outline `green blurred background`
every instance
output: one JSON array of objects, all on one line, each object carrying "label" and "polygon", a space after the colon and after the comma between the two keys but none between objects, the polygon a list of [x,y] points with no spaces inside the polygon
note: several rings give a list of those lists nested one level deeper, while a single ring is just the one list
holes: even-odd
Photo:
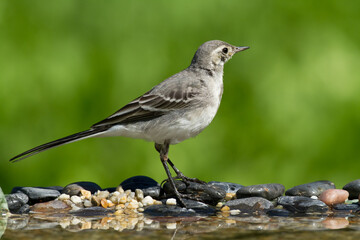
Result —
[{"label": "green blurred background", "polygon": [[166,78],[188,66],[197,47],[207,40],[218,39],[240,46],[248,45],[252,48],[235,56],[225,67],[225,89],[222,104],[212,124],[198,136],[170,148],[170,157],[186,175],[206,180],[230,181],[246,185],[277,182],[282,183],[288,188],[294,185],[317,180],[331,180],[340,188],[347,182],[360,178],[359,144],[360,140],[360,1],[331,1],[273,1],[263,0],[241,1],[111,1],[41,1],[35,0],[21,1],[1,0],[0,5],[0,135],[0,185],[6,193],[14,186],[62,186],[75,181],[93,181],[104,187],[115,186],[125,179],[135,175],[147,175],[161,182],[166,176],[153,143],[120,137],[89,139],[50,150],[15,164],[7,162],[11,157],[34,146],[86,129],[94,123],[104,118]]}]

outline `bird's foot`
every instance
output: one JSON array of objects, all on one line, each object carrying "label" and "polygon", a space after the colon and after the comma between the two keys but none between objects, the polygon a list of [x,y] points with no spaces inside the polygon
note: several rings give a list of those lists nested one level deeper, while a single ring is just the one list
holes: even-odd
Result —
[{"label": "bird's foot", "polygon": [[186,176],[180,172],[176,174],[178,175],[172,178],[175,179],[180,179],[186,183],[192,182],[202,184],[207,184],[207,183],[203,181],[196,178],[190,178]]}]

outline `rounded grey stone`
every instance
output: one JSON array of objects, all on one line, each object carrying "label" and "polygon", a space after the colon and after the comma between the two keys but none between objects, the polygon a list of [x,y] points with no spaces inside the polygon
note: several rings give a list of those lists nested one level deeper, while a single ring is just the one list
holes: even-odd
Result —
[{"label": "rounded grey stone", "polygon": [[277,201],[278,205],[281,205],[286,209],[292,212],[303,213],[323,213],[328,211],[329,207],[323,202],[319,200],[301,196],[280,196]]},{"label": "rounded grey stone", "polygon": [[265,184],[253,185],[240,188],[236,193],[237,198],[257,197],[261,197],[270,200],[272,200],[278,197],[283,195],[285,188],[282,184],[278,184],[274,183],[275,184]]},{"label": "rounded grey stone", "polygon": [[274,207],[273,203],[268,200],[264,198],[258,197],[248,197],[250,198],[245,198],[232,200],[228,201],[225,205],[230,207],[231,210],[237,209],[241,211],[242,212],[253,212],[260,211],[260,212],[269,210],[273,208],[275,208]]},{"label": "rounded grey stone", "polygon": [[226,182],[211,181],[207,183],[210,185],[212,185],[218,187],[226,191],[226,193],[235,193],[240,189],[244,187],[245,186],[236,183]]},{"label": "rounded grey stone", "polygon": [[349,199],[358,199],[360,194],[360,179],[358,179],[346,184],[343,188],[345,190],[349,192]]},{"label": "rounded grey stone", "polygon": [[333,183],[329,181],[325,180],[323,181],[318,181],[300,185],[294,187],[287,190],[285,193],[286,196],[306,196],[304,197],[318,196],[324,191],[330,189],[334,189],[336,188],[334,183]]}]

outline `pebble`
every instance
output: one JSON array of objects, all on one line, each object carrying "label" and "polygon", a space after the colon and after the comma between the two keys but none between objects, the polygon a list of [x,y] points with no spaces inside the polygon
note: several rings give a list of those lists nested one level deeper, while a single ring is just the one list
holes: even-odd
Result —
[{"label": "pebble", "polygon": [[315,181],[317,182],[313,182],[296,186],[287,190],[285,193],[286,196],[306,196],[304,197],[318,196],[324,191],[328,189],[335,189],[335,184],[329,181]]},{"label": "pebble", "polygon": [[226,212],[230,211],[230,207],[226,205],[222,207],[221,210],[222,212]]},{"label": "pebble", "polygon": [[237,198],[257,197],[261,197],[266,199],[268,200],[272,200],[284,194],[285,188],[282,184],[272,183],[274,184],[265,184],[253,185],[240,188],[236,193]]},{"label": "pebble", "polygon": [[342,211],[347,211],[354,212],[360,209],[360,208],[359,204],[348,204],[340,203],[342,204],[337,204],[333,205],[333,209],[335,210]]},{"label": "pebble", "polygon": [[77,182],[69,184],[63,188],[62,193],[64,193],[69,195],[71,196],[76,195],[80,196],[81,192],[82,189],[90,191],[93,194],[98,191],[101,191],[102,189],[100,186],[93,182],[81,181],[82,182]]},{"label": "pebble", "polygon": [[139,206],[138,202],[134,199],[130,201],[127,207],[129,209],[137,209]]},{"label": "pebble", "polygon": [[[179,192],[185,194],[190,195],[190,197],[193,197],[199,199],[199,201],[215,206],[218,202],[224,199],[226,195],[226,191],[222,189],[219,187],[209,184],[202,184],[193,182],[189,182],[187,186],[183,181],[175,181],[175,185],[177,186]],[[170,183],[166,182],[163,187],[164,191],[167,195],[172,196],[174,195]]]},{"label": "pebble", "polygon": [[228,182],[221,182],[215,181],[211,181],[207,184],[219,187],[224,190],[227,192],[225,193],[235,193],[244,186],[239,184]]},{"label": "pebble", "polygon": [[69,200],[70,199],[70,195],[66,194],[61,194],[57,199],[62,201],[63,200]]},{"label": "pebble", "polygon": [[84,203],[84,207],[92,207],[92,204],[90,200],[85,200]]},{"label": "pebble", "polygon": [[234,199],[236,197],[236,193],[226,193],[225,200],[228,201]]},{"label": "pebble", "polygon": [[140,189],[136,189],[135,191],[135,195],[137,199],[137,200],[141,201],[144,197],[143,191]]},{"label": "pebble", "polygon": [[329,206],[336,204],[344,203],[347,199],[349,197],[349,193],[345,190],[339,189],[330,189],[326,190],[320,194],[319,199]]},{"label": "pebble", "polygon": [[358,199],[360,194],[360,179],[358,179],[346,184],[343,188],[345,190],[349,192],[349,199]]},{"label": "pebble", "polygon": [[65,202],[57,200],[47,202],[34,204],[34,205],[30,207],[30,210],[33,212],[38,212],[45,213],[54,212],[54,213],[67,211],[70,210],[70,206],[68,206]]},{"label": "pebble", "polygon": [[85,199],[90,199],[91,197],[91,192],[87,190],[83,189],[80,190],[82,197],[83,195]]},{"label": "pebble", "polygon": [[99,198],[102,199],[106,198],[105,199],[109,197],[110,193],[107,191],[99,191],[94,194]]},{"label": "pebble", "polygon": [[13,193],[5,196],[6,201],[9,209],[11,213],[17,213],[18,210],[24,205],[28,203],[29,199],[29,198],[26,194],[21,192],[16,192],[18,193]]},{"label": "pebble", "polygon": [[268,200],[264,198],[258,197],[248,197],[250,198],[245,198],[228,201],[225,205],[229,207],[230,207],[231,210],[236,209],[240,210],[242,212],[248,212],[250,213],[258,211],[265,211],[274,208],[274,205]]},{"label": "pebble", "polygon": [[277,201],[278,205],[281,205],[286,209],[292,212],[301,213],[312,213],[316,212],[321,213],[327,212],[329,209],[327,205],[323,202],[319,200],[311,199],[310,197],[296,196],[280,196]]},{"label": "pebble", "polygon": [[154,204],[154,200],[151,196],[147,196],[145,197],[141,200],[141,201],[144,207],[147,206],[153,205]]},{"label": "pebble", "polygon": [[161,189],[160,184],[153,179],[149,177],[145,176],[134,176],[123,181],[120,185],[124,190],[129,190],[134,191],[137,189],[141,189],[143,192],[144,196],[150,196],[154,198],[158,198],[160,195]]},{"label": "pebble", "polygon": [[78,196],[75,195],[71,196],[70,200],[75,204],[78,205],[82,203],[82,199]]},{"label": "pebble", "polygon": [[166,205],[176,205],[177,203],[176,199],[174,198],[170,198],[166,200]]},{"label": "pebble", "polygon": [[48,201],[55,199],[60,196],[60,192],[56,190],[46,188],[28,187],[23,187],[19,189],[19,191],[24,193],[25,194],[29,197],[29,201],[31,204],[39,202],[43,202]]}]

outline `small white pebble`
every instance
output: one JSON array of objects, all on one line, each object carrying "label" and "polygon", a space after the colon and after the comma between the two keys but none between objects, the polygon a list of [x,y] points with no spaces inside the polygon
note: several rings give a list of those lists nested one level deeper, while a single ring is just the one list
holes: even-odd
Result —
[{"label": "small white pebble", "polygon": [[67,194],[61,194],[58,198],[58,200],[62,200],[60,201],[65,200],[69,200],[70,198],[71,197]]},{"label": "small white pebble", "polygon": [[82,199],[78,196],[74,195],[75,196],[71,196],[71,198],[70,198],[73,203],[76,204],[81,204],[82,203]]},{"label": "small white pebble", "polygon": [[127,206],[127,208],[132,209],[136,209],[140,206],[139,205],[137,201],[133,199],[134,200],[131,200]]},{"label": "small white pebble", "polygon": [[141,200],[141,201],[143,205],[143,206],[147,206],[152,205],[154,204],[154,200],[151,196],[147,196]]},{"label": "small white pebble", "polygon": [[221,208],[223,205],[223,203],[222,202],[218,202],[216,206],[217,208]]},{"label": "small white pebble", "polygon": [[141,201],[144,197],[143,191],[140,189],[136,189],[135,191],[135,195],[138,200]]},{"label": "small white pebble", "polygon": [[319,198],[316,196],[311,196],[311,199],[315,199],[315,200]]},{"label": "small white pebble", "polygon": [[238,209],[233,209],[235,210],[230,210],[230,214],[232,215],[236,215],[240,214],[240,210]]},{"label": "small white pebble", "polygon": [[144,210],[144,208],[140,207],[137,209],[139,212],[143,212]]},{"label": "small white pebble", "polygon": [[87,207],[91,207],[92,205],[91,201],[89,200],[85,200],[84,202],[84,206]]},{"label": "small white pebble", "polygon": [[166,200],[166,205],[176,205],[176,203],[177,203],[175,198],[170,198]]}]

